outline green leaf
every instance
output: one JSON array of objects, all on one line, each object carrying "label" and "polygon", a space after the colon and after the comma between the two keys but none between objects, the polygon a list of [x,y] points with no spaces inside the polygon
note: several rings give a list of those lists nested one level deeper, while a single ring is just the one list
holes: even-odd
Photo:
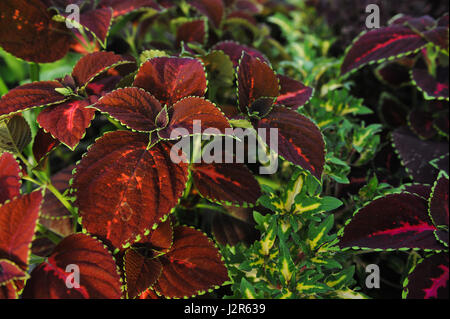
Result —
[{"label": "green leaf", "polygon": [[29,126],[25,119],[21,115],[17,115],[9,119],[0,122],[0,151],[9,151],[15,153],[21,153],[26,146],[32,141],[31,131]]}]

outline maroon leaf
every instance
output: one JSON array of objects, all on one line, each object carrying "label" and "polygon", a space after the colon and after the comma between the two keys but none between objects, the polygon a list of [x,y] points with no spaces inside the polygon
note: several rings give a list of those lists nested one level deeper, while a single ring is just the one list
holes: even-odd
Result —
[{"label": "maroon leaf", "polygon": [[141,89],[135,88],[126,88],[122,89],[119,89],[103,97],[93,106],[102,112],[107,113],[128,127],[135,130],[147,132],[150,132],[156,129],[155,120],[162,108],[158,100],[149,93]]},{"label": "maroon leaf", "polygon": [[444,155],[431,161],[431,165],[440,171],[444,171],[448,176],[449,174],[449,155],[448,153]]},{"label": "maroon leaf", "polygon": [[260,232],[255,227],[255,223],[253,219],[253,209],[249,208],[226,207],[226,208],[230,214],[219,213],[215,213],[212,224],[212,231],[217,242],[224,246],[227,245],[234,246],[239,243],[243,243],[248,247],[260,238]]},{"label": "maroon leaf", "polygon": [[448,234],[449,220],[449,179],[442,174],[441,174],[435,184],[433,188],[432,194],[429,200],[429,213],[431,218],[433,222],[438,228],[436,232],[437,237],[448,246],[449,232]]},{"label": "maroon leaf", "polygon": [[0,38],[0,46],[10,53],[22,59],[33,62],[40,63],[54,62],[64,57],[69,50],[70,42],[70,33],[65,24],[56,22],[52,20],[52,14],[40,0],[2,0],[0,3],[0,28],[2,31]]},{"label": "maroon leaf", "polygon": [[73,101],[64,103],[59,105],[47,107],[38,115],[37,120],[40,126],[61,142],[73,150],[78,144],[85,134],[86,130],[89,126],[95,114],[95,110],[90,108],[86,108],[90,103],[86,100],[75,100]]},{"label": "maroon leaf", "polygon": [[91,233],[102,236],[118,248],[142,235],[162,218],[170,213],[171,209],[176,205],[185,188],[188,174],[187,166],[184,162],[177,164],[173,163],[170,157],[170,144],[160,143],[147,150],[149,139],[145,134],[122,131],[116,131],[105,135],[93,145],[77,167],[74,177],[73,187],[76,191],[76,204],[79,208],[83,226]]},{"label": "maroon leaf", "polygon": [[28,265],[28,259],[30,255],[30,248],[33,237],[35,233],[42,197],[42,193],[38,191],[18,197],[0,206],[0,259],[7,259],[13,262],[23,269],[27,269]]},{"label": "maroon leaf", "polygon": [[160,57],[151,59],[144,63],[139,70],[133,85],[145,90],[153,95],[164,105],[170,106],[182,99],[189,96],[205,96],[207,85],[205,72],[202,63],[198,60],[190,58]]},{"label": "maroon leaf", "polygon": [[429,299],[433,298],[438,299],[448,299],[449,295],[448,293],[449,265],[448,267],[449,261],[448,254],[444,253],[440,253],[424,259],[421,263],[420,262],[409,276],[405,286],[407,297],[409,299]]},{"label": "maroon leaf", "polygon": [[200,164],[194,164],[192,168],[192,173],[194,184],[201,195],[213,201],[223,203],[230,205],[235,205],[254,204],[261,195],[261,192],[259,184],[245,165],[237,163],[217,163],[209,164],[204,163]]},{"label": "maroon leaf", "polygon": [[92,10],[81,14],[80,19],[80,24],[85,28],[95,35],[95,36],[101,43],[105,43],[110,27],[112,22],[113,12],[111,8],[99,8],[101,9]]},{"label": "maroon leaf", "polygon": [[431,185],[421,184],[414,183],[416,184],[408,184],[404,185],[403,189],[405,192],[414,194],[419,196],[426,200],[428,200],[431,194],[432,190]]},{"label": "maroon leaf", "polygon": [[202,19],[195,20],[189,21],[180,25],[177,30],[176,39],[177,44],[181,44],[181,42],[188,43],[194,43],[205,44],[207,36],[206,21]]},{"label": "maroon leaf", "polygon": [[152,9],[157,11],[161,11],[161,8],[155,0],[130,0],[126,1],[120,0],[102,0],[98,7],[111,7],[113,10],[113,16],[115,17],[127,14],[134,11],[142,9]]},{"label": "maroon leaf", "polygon": [[256,58],[244,52],[239,64],[237,79],[238,84],[239,106],[241,112],[247,113],[253,103],[260,98],[272,97],[275,98],[279,96],[280,92],[278,79],[275,73],[269,65]]},{"label": "maroon leaf", "polygon": [[208,17],[208,18],[217,29],[221,24],[222,20],[224,16],[225,9],[224,4],[222,0],[190,0],[188,3],[196,9],[201,13]]},{"label": "maroon leaf", "polygon": [[382,94],[380,98],[379,108],[378,109],[379,115],[383,122],[387,125],[391,127],[395,128],[407,125],[407,119],[409,111],[407,107],[400,102],[397,98],[388,94]]},{"label": "maroon leaf", "polygon": [[[50,191],[46,190],[41,210],[40,223],[54,232],[60,234],[65,237],[73,233],[73,227],[72,214],[65,207]],[[70,180],[72,179],[72,172],[76,165],[71,165],[66,168],[53,175],[51,179],[52,184],[60,193],[64,194],[69,187]]]},{"label": "maroon leaf", "polygon": [[411,80],[408,68],[401,64],[396,62],[390,62],[382,64],[375,69],[375,74],[379,80],[388,85],[394,88],[399,88],[409,84]]},{"label": "maroon leaf", "polygon": [[344,231],[339,244],[341,248],[348,247],[352,247],[378,249],[391,249],[408,248],[431,249],[439,250],[444,247],[437,242],[433,232],[437,229],[432,223],[427,213],[427,203],[425,199],[416,195],[406,193],[389,195],[375,200],[358,211],[354,215],[349,224],[345,226]]},{"label": "maroon leaf", "polygon": [[220,42],[213,47],[212,50],[220,50],[229,56],[235,67],[238,67],[241,58],[244,51],[250,56],[259,58],[262,61],[269,63],[266,57],[262,53],[255,49],[238,43],[233,41],[224,41]]},{"label": "maroon leaf", "polygon": [[424,94],[427,99],[449,99],[449,85],[448,72],[449,68],[448,67],[444,68],[438,68],[436,77],[433,77],[426,69],[416,68],[412,69],[412,77],[413,81],[417,86]]},{"label": "maroon leaf", "polygon": [[347,53],[341,68],[341,73],[344,74],[361,67],[369,63],[382,61],[391,57],[397,57],[411,53],[425,46],[427,41],[418,34],[409,28],[403,26],[395,25],[389,27],[373,30],[366,33],[359,37]]},{"label": "maroon leaf", "polygon": [[446,26],[438,26],[431,30],[429,30],[423,33],[424,37],[430,42],[431,42],[437,46],[441,49],[447,52],[448,52],[449,48],[449,29],[448,25]]},{"label": "maroon leaf", "polygon": [[0,285],[0,300],[3,299],[16,299],[18,298],[17,289],[15,284],[13,281],[4,285]]},{"label": "maroon leaf", "polygon": [[11,90],[0,99],[0,116],[19,112],[31,108],[56,104],[64,102],[68,98],[58,92],[54,89],[64,89],[63,85],[56,81],[48,81],[46,82],[36,82],[23,85]]},{"label": "maroon leaf", "polygon": [[139,243],[147,246],[156,251],[157,254],[163,253],[167,253],[171,248],[173,244],[173,237],[174,235],[171,218],[169,217],[166,221],[158,225],[158,226],[155,230],[151,231],[149,235],[145,236]]},{"label": "maroon leaf", "polygon": [[78,87],[82,88],[89,84],[96,77],[114,67],[124,64],[130,64],[134,62],[119,55],[117,55],[111,52],[95,52],[85,56],[81,58],[75,66],[73,70],[72,75]]},{"label": "maroon leaf", "polygon": [[157,293],[169,298],[178,298],[189,297],[214,288],[225,283],[229,279],[227,270],[221,258],[219,251],[211,240],[202,233],[189,227],[176,227],[174,235],[174,245],[169,253],[161,257],[160,260],[163,265],[163,271],[160,278],[154,287]]},{"label": "maroon leaf", "polygon": [[0,259],[0,286],[2,286],[8,283],[9,282],[17,280],[25,280],[28,278],[28,274],[15,264],[12,262],[6,259]]},{"label": "maroon leaf", "polygon": [[433,117],[431,113],[426,111],[415,109],[410,112],[408,118],[408,123],[411,130],[418,135],[421,139],[429,139],[435,136],[437,133],[433,126]]},{"label": "maroon leaf", "polygon": [[309,171],[320,180],[322,175],[325,159],[325,145],[322,134],[317,126],[309,119],[291,110],[281,107],[276,107],[268,116],[257,123],[257,128],[266,129],[266,144],[271,146],[270,133],[270,129],[278,129],[278,154],[288,161]]},{"label": "maroon leaf", "polygon": [[396,150],[403,164],[413,180],[418,183],[430,184],[434,183],[436,177],[438,172],[436,169],[429,164],[432,160],[448,153],[448,144],[446,143],[431,141],[424,141],[415,136],[413,133],[406,129],[402,128],[395,130],[392,134],[392,139]]},{"label": "maroon leaf", "polygon": [[283,105],[292,109],[295,110],[307,103],[311,98],[313,93],[313,89],[307,86],[300,82],[283,75],[278,75],[279,82],[280,86],[280,94],[276,102],[277,105]]},{"label": "maroon leaf", "polygon": [[51,134],[46,132],[41,128],[40,128],[36,134],[33,146],[33,153],[35,158],[38,163],[42,160],[46,158],[49,153],[57,147],[60,143],[56,138],[55,140]]},{"label": "maroon leaf", "polygon": [[0,157],[0,205],[6,201],[20,195],[21,180],[20,177],[21,169],[18,163],[13,155],[5,151]]},{"label": "maroon leaf", "polygon": [[158,259],[152,258],[147,258],[139,253],[136,249],[131,248],[126,251],[124,259],[124,268],[126,276],[127,290],[129,298],[134,298],[139,296],[157,282],[162,272],[162,264]]},{"label": "maroon leaf", "polygon": [[[117,271],[114,258],[104,245],[99,241],[85,234],[74,234],[64,239],[60,242],[46,262],[42,263],[32,271],[30,280],[28,281],[23,294],[23,298],[28,299],[67,299],[71,298],[80,299],[120,299],[122,294],[121,287],[120,276]],[[66,283],[69,282],[73,284],[73,280],[69,276],[74,273],[66,267],[70,265],[75,265],[79,267],[79,288],[75,287],[69,288]]]},{"label": "maroon leaf", "polygon": [[[217,134],[225,134],[225,129],[231,127],[227,119],[215,105],[206,99],[198,97],[188,97],[175,104],[172,109],[169,110],[169,116],[170,122],[164,130],[158,131],[159,137],[167,139],[171,138],[171,133],[175,131],[179,133],[175,138],[185,135],[179,129],[186,129],[186,131],[189,135],[196,134],[194,126],[194,121],[198,121],[199,125],[202,130],[209,129],[213,129],[217,130]],[[199,133],[208,134],[204,130]]]}]

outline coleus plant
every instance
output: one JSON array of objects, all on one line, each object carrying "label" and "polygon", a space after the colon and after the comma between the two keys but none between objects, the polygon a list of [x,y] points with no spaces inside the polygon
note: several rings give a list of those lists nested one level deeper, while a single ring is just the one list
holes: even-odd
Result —
[{"label": "coleus plant", "polygon": [[[194,135],[194,121],[201,121],[202,127],[217,129],[221,134],[225,134],[225,129],[230,127],[228,120],[213,103],[203,98],[207,87],[206,75],[202,63],[198,60],[190,58],[161,57],[148,60],[142,64],[134,80],[134,86],[116,90],[100,99],[93,107],[108,114],[133,131],[118,131],[106,134],[93,145],[78,166],[74,178],[73,184],[84,227],[90,232],[100,235],[118,248],[125,247],[140,239],[155,225],[159,224],[177,204],[183,193],[189,180],[189,171],[192,171],[192,182],[203,195],[219,202],[252,203],[259,197],[259,185],[242,163],[229,165],[197,163],[188,166],[188,157],[176,164],[171,158],[174,144],[179,138]],[[187,135],[170,136],[179,128],[186,128]],[[98,202],[99,197],[104,198],[104,205]],[[116,191],[110,192],[113,187]]]},{"label": "coleus plant", "polygon": [[[278,149],[274,151],[286,160],[311,172],[316,178],[321,179],[325,158],[325,147],[323,138],[319,128],[309,119],[295,111],[308,102],[312,95],[313,90],[302,83],[285,76],[276,74],[268,64],[262,54],[255,50],[233,42],[224,42],[215,46],[212,50],[221,50],[228,55],[233,63],[237,67],[236,74],[238,102],[236,118],[248,121],[255,130],[274,128],[278,129]],[[270,137],[266,136],[266,144],[271,146]]]},{"label": "coleus plant", "polygon": [[[71,74],[62,79],[52,81],[34,82],[17,87],[1,98],[0,103],[0,118],[34,108],[45,107],[38,115],[37,122],[42,128],[56,139],[73,150],[83,137],[95,114],[95,110],[86,107],[93,104],[103,95],[115,88],[121,78],[120,72],[110,70],[121,65],[135,63],[131,60],[110,52],[97,52],[82,57],[75,66]],[[102,77],[107,71],[111,71],[114,73]]]},{"label": "coleus plant", "polygon": [[[396,117],[406,122],[415,133],[422,139],[430,139],[438,133],[448,138],[448,107],[444,101],[449,101],[448,67],[449,37],[448,13],[436,21],[429,16],[416,18],[400,15],[393,18],[387,27],[365,32],[357,38],[348,50],[341,68],[341,74],[346,75],[368,64],[382,63],[376,70],[377,77],[385,83],[395,88],[401,87],[413,83],[418,90],[422,92],[425,99],[430,101],[409,111],[402,106],[401,102],[394,99],[382,99],[380,105],[381,116],[391,120]],[[388,110],[385,106],[386,101],[390,101],[391,106]]]},{"label": "coleus plant", "polygon": [[[113,18],[144,8],[160,11],[162,8],[153,0],[136,0],[128,1],[106,0],[99,1],[87,0],[5,0],[0,3],[0,26],[4,31],[0,41],[0,46],[15,56],[28,61],[39,63],[53,62],[64,57],[69,50],[75,36],[87,32],[92,36],[86,36],[85,40],[89,43],[93,36],[104,47]],[[80,9],[79,21],[75,21],[75,17],[66,12],[66,8],[70,5],[75,5]],[[72,28],[67,27],[72,24]]]},{"label": "coleus plant", "polygon": [[376,199],[357,211],[341,231],[339,246],[344,249],[372,249],[377,251],[386,250],[403,250],[413,249],[425,251],[425,256],[422,262],[412,269],[408,277],[404,282],[404,297],[413,298],[448,298],[448,283],[449,275],[448,252],[448,222],[449,218],[448,197],[449,186],[448,173],[441,171],[433,187],[423,184],[412,184],[406,185],[401,193],[391,194]]}]

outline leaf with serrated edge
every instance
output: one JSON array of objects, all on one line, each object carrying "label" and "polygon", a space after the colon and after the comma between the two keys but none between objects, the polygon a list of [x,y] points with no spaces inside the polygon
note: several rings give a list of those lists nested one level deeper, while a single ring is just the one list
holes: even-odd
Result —
[{"label": "leaf with serrated edge", "polygon": [[72,186],[76,191],[76,205],[79,209],[82,220],[82,224],[87,231],[108,240],[117,248],[134,241],[136,237],[141,236],[155,224],[159,223],[162,218],[170,213],[171,209],[176,205],[185,188],[188,174],[187,164],[183,162],[176,164],[170,158],[171,145],[166,143],[159,143],[148,150],[149,138],[146,134],[121,131],[106,134],[95,143],[77,166]]}]

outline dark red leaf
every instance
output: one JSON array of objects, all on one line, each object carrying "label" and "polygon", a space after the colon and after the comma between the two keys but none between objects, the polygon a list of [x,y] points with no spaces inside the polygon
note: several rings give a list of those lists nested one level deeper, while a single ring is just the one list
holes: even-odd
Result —
[{"label": "dark red leaf", "polygon": [[176,39],[177,44],[181,45],[181,42],[188,43],[193,43],[204,44],[206,40],[207,36],[206,21],[202,19],[197,19],[199,20],[194,20],[186,22],[180,25],[177,30]]},{"label": "dark red leaf", "polygon": [[23,85],[11,90],[0,99],[0,116],[18,112],[35,107],[46,106],[61,103],[68,99],[66,97],[58,92],[54,89],[64,89],[63,85],[56,81],[47,81],[45,82],[36,82]]},{"label": "dark red leaf", "polygon": [[229,56],[235,67],[238,67],[243,52],[245,52],[253,57],[257,57],[262,61],[269,63],[267,59],[262,53],[255,49],[238,43],[233,41],[224,41],[220,42],[213,47],[212,50],[220,50]]},{"label": "dark red leaf", "polygon": [[200,194],[210,200],[230,205],[235,205],[254,204],[261,195],[261,190],[259,184],[252,174],[244,164],[234,163],[214,163],[210,164],[203,163],[199,164],[194,164],[192,168],[192,174],[194,183]]},{"label": "dark red leaf", "polygon": [[444,136],[448,138],[449,136],[449,114],[448,110],[438,113],[436,118],[434,119],[433,124],[434,128],[438,131],[439,134]]},{"label": "dark red leaf", "polygon": [[445,68],[438,68],[436,77],[433,77],[426,69],[416,68],[412,69],[412,78],[414,82],[420,90],[424,92],[425,97],[429,99],[449,99],[449,75],[448,77],[449,68],[447,67]]},{"label": "dark red leaf", "polygon": [[448,25],[446,26],[438,26],[435,28],[431,30],[429,30],[423,33],[424,37],[430,42],[431,42],[437,46],[441,49],[444,50],[448,52],[449,48],[449,29]]},{"label": "dark red leaf", "polygon": [[0,300],[3,299],[16,299],[18,298],[17,289],[14,282],[10,282],[5,285],[0,285]]},{"label": "dark red leaf", "polygon": [[159,253],[167,253],[171,248],[173,244],[173,230],[171,218],[168,218],[166,221],[158,225],[158,226],[155,230],[151,231],[149,235],[145,236],[139,243],[140,244],[148,245]]},{"label": "dark red leaf", "polygon": [[6,201],[20,195],[21,179],[20,177],[21,169],[19,164],[11,153],[5,152],[0,157],[0,205]]},{"label": "dark red leaf", "polygon": [[118,120],[123,124],[132,129],[146,132],[150,132],[156,129],[155,120],[162,108],[158,100],[149,93],[139,88],[126,88],[122,89],[119,89],[103,97],[94,105],[97,109],[110,115],[114,118]]},{"label": "dark red leaf", "polygon": [[[448,234],[449,218],[449,179],[442,174],[438,179],[434,185],[433,189],[432,194],[429,201],[429,210],[430,216],[433,222],[438,228],[436,232],[437,237],[447,245],[448,245],[449,233]],[[442,226],[445,229],[441,229]]]},{"label": "dark red leaf", "polygon": [[78,144],[85,134],[86,130],[89,126],[95,114],[95,110],[91,108],[86,108],[90,103],[86,100],[75,100],[58,105],[48,107],[42,110],[37,119],[40,126],[61,142],[73,150]]},{"label": "dark red leaf", "polygon": [[28,278],[28,274],[18,266],[14,263],[6,259],[0,259],[0,286],[2,286],[8,283],[9,282],[17,280],[25,280]]},{"label": "dark red leaf", "polygon": [[[50,191],[46,190],[41,210],[40,223],[52,231],[65,237],[73,233],[73,225],[72,214],[65,207]],[[52,185],[63,195],[69,187],[70,180],[72,179],[72,172],[76,165],[70,165],[70,166],[53,175],[51,178]]]},{"label": "dark red leaf", "polygon": [[399,88],[408,84],[412,81],[411,80],[408,68],[401,64],[396,62],[389,62],[380,65],[376,70],[375,73],[379,80],[388,85],[394,88]]},{"label": "dark red leaf", "polygon": [[[67,299],[71,298],[80,299],[120,299],[122,294],[120,278],[113,256],[101,242],[85,234],[74,234],[64,239],[60,242],[46,262],[42,263],[32,271],[30,280],[28,281],[23,294],[23,298],[28,299]],[[80,287],[68,288],[66,282],[74,283],[69,276],[74,273],[71,271],[66,271],[68,265],[75,265],[79,267],[79,271],[80,279],[79,283]]]},{"label": "dark red leaf", "polygon": [[435,136],[437,133],[433,126],[433,117],[431,113],[426,111],[415,109],[410,112],[408,118],[408,122],[410,129],[422,139],[429,139]]},{"label": "dark red leaf", "polygon": [[225,9],[224,4],[222,0],[190,0],[188,3],[196,9],[201,13],[208,17],[208,18],[217,29],[221,24],[222,20],[224,16]]},{"label": "dark red leaf", "polygon": [[95,38],[99,40],[101,43],[105,43],[111,24],[113,16],[113,12],[111,8],[101,8],[93,10],[85,10],[80,16],[80,21],[75,21],[69,18],[69,14],[65,12],[65,9],[59,14],[63,17],[69,22],[75,25],[75,28],[78,23],[86,30],[92,33]]},{"label": "dark red leaf", "polygon": [[158,293],[168,298],[180,298],[193,296],[210,289],[213,289],[229,280],[227,269],[221,259],[219,251],[208,237],[202,233],[189,227],[177,227],[174,231],[174,245],[169,253],[160,258],[163,265],[163,271],[159,279],[154,288]]},{"label": "dark red leaf", "polygon": [[69,50],[71,34],[64,24],[53,21],[51,12],[47,10],[46,6],[39,0],[2,0],[0,3],[0,29],[2,30],[0,38],[0,46],[10,53],[22,59],[33,62],[40,63],[54,62],[64,57]]},{"label": "dark red leaf", "polygon": [[419,196],[426,200],[428,200],[431,194],[432,190],[431,186],[429,185],[423,184],[419,184],[415,183],[417,184],[408,184],[404,185],[403,189],[405,192],[414,194]]},{"label": "dark red leaf", "polygon": [[395,25],[389,27],[372,30],[360,36],[347,53],[341,68],[341,73],[344,74],[363,66],[369,63],[382,61],[391,57],[397,57],[411,53],[425,46],[427,41],[418,34],[407,27]]},{"label": "dark red leaf", "polygon": [[36,134],[33,146],[33,153],[35,158],[37,162],[39,162],[47,157],[48,154],[57,147],[60,143],[58,140],[54,139],[52,135],[51,134],[46,132],[41,128],[40,128]]},{"label": "dark red leaf", "polygon": [[406,129],[402,128],[395,130],[392,134],[392,138],[396,151],[407,171],[411,176],[415,183],[433,184],[438,172],[434,167],[430,165],[430,161],[448,153],[448,143],[429,141],[424,141],[415,136],[413,133]]},{"label": "dark red leaf", "polygon": [[142,235],[162,218],[170,213],[171,209],[176,205],[185,188],[188,174],[187,165],[183,162],[177,164],[173,163],[170,157],[171,145],[164,143],[160,143],[147,150],[150,138],[146,134],[123,131],[116,131],[105,135],[93,145],[77,167],[74,177],[73,187],[76,191],[76,204],[79,208],[83,226],[91,233],[102,236],[118,248]]},{"label": "dark red leaf", "polygon": [[[169,111],[169,124],[164,130],[158,131],[159,136],[166,139],[171,138],[171,132],[177,132],[176,137],[184,135],[181,129],[186,129],[189,135],[201,133],[206,134],[205,129],[213,129],[217,130],[217,134],[225,134],[225,129],[231,127],[227,119],[215,105],[206,99],[198,97],[188,97],[176,103]],[[194,126],[194,121],[198,121],[200,132],[196,132]]]},{"label": "dark red leaf", "polygon": [[280,86],[280,94],[277,100],[276,105],[283,105],[292,109],[295,110],[307,103],[311,98],[313,93],[313,89],[307,86],[300,82],[283,75],[278,75],[279,82]]},{"label": "dark red leaf", "polygon": [[111,7],[113,10],[113,16],[116,17],[130,13],[137,10],[146,9],[152,9],[157,11],[161,11],[161,8],[155,0],[129,0],[125,1],[121,0],[102,0],[99,5],[99,7]]},{"label": "dark red leaf", "polygon": [[226,207],[226,208],[230,214],[220,213],[215,213],[212,224],[212,232],[217,242],[224,246],[227,245],[234,246],[239,243],[243,243],[248,247],[260,238],[260,232],[255,227],[255,223],[253,219],[253,209],[249,208]]},{"label": "dark red leaf", "polygon": [[380,100],[378,109],[379,115],[383,122],[387,125],[391,127],[395,128],[407,125],[408,112],[409,112],[408,108],[404,105],[396,98],[388,94],[381,94]]},{"label": "dark red leaf", "polygon": [[162,272],[162,263],[157,259],[144,257],[135,249],[131,248],[126,251],[124,259],[124,268],[126,276],[126,280],[128,296],[129,298],[133,298],[137,297],[154,285],[159,278]]},{"label": "dark red leaf", "polygon": [[253,14],[257,14],[261,12],[261,7],[257,5],[254,1],[248,0],[235,0],[234,3],[234,8],[239,11],[244,11]]},{"label": "dark red leaf", "polygon": [[163,299],[159,296],[150,288],[151,289],[148,289],[143,293],[140,295],[139,299]]},{"label": "dark red leaf", "polygon": [[183,98],[190,96],[205,96],[207,85],[205,72],[202,63],[198,60],[190,58],[159,57],[151,59],[144,63],[139,70],[134,82],[134,85],[147,91],[153,95],[164,105],[171,106]]},{"label": "dark red leaf", "polygon": [[101,74],[113,68],[123,64],[130,64],[134,62],[119,55],[117,55],[111,52],[95,52],[85,56],[81,58],[75,66],[73,70],[72,75],[78,87],[82,88],[89,84],[92,80]]},{"label": "dark red leaf", "polygon": [[349,224],[345,226],[344,231],[339,244],[341,248],[348,247],[353,247],[377,249],[391,249],[408,248],[431,249],[439,250],[443,248],[437,241],[433,233],[436,229],[427,213],[427,201],[421,197],[413,194],[404,193],[388,195],[375,200],[361,209],[354,215]]},{"label": "dark red leaf", "polygon": [[322,175],[325,159],[325,144],[320,129],[309,119],[289,109],[281,107],[275,107],[271,113],[265,118],[258,122],[257,128],[266,129],[266,145],[272,144],[270,137],[270,129],[278,129],[278,150],[274,150],[281,156],[288,161],[309,171],[320,180]]},{"label": "dark red leaf", "polygon": [[440,171],[442,171],[446,172],[447,175],[449,175],[449,155],[448,153],[438,158],[432,160],[431,164],[437,169]]},{"label": "dark red leaf", "polygon": [[38,191],[18,197],[0,206],[0,259],[4,258],[13,262],[23,269],[27,269],[28,265],[28,259],[30,255],[30,248],[39,216],[39,212],[42,199],[42,193]]},{"label": "dark red leaf", "polygon": [[239,64],[237,79],[238,84],[239,106],[241,112],[248,113],[248,110],[253,102],[262,97],[271,97],[275,98],[279,96],[280,92],[278,79],[275,73],[268,64],[244,52]]},{"label": "dark red leaf", "polygon": [[405,286],[408,299],[429,299],[433,298],[438,299],[448,299],[449,295],[448,283],[449,275],[449,258],[447,253],[440,253],[424,259],[421,263],[418,264],[414,270],[409,276]]}]

